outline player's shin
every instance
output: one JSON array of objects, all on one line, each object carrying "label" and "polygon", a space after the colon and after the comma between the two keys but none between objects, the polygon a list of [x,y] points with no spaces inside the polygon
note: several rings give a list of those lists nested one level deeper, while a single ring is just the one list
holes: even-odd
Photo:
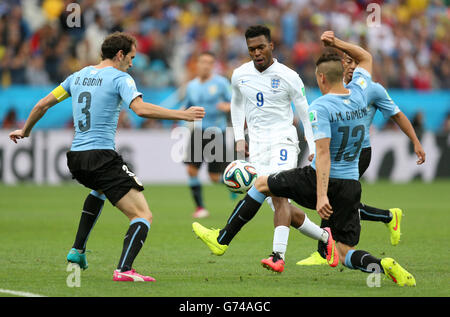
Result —
[{"label": "player's shin", "polygon": [[243,226],[255,216],[264,201],[266,196],[258,191],[254,185],[248,192],[243,200],[239,201],[233,212],[229,218],[225,227],[220,231],[217,241],[221,244],[228,245]]},{"label": "player's shin", "polygon": [[95,191],[91,191],[91,192],[87,197],[84,203],[82,212],[76,236],[73,246],[73,248],[79,250],[82,254],[85,250],[87,241],[92,230],[97,220],[100,215],[103,208],[106,197],[102,194],[100,194]]},{"label": "player's shin", "polygon": [[379,259],[370,254],[369,252],[361,250],[349,250],[346,255],[344,265],[351,269],[358,269],[364,272],[369,273],[374,273],[372,272],[380,273],[384,273],[383,268],[381,264],[381,259]]},{"label": "player's shin", "polygon": [[146,219],[142,218],[136,218],[130,222],[129,228],[125,236],[124,241],[122,253],[118,264],[117,269],[123,272],[131,270],[134,260],[141,249],[146,239],[148,232],[150,228],[150,223]]},{"label": "player's shin", "polygon": [[376,221],[387,223],[389,223],[392,219],[392,215],[390,211],[388,210],[380,209],[373,207],[365,205],[361,203],[359,207],[360,216],[361,220]]}]

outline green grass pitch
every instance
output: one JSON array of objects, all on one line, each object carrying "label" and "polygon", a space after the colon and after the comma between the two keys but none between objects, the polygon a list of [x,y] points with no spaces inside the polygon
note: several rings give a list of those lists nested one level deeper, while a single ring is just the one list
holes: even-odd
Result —
[{"label": "green grass pitch", "polygon": [[[371,184],[363,183],[363,203],[381,208],[401,207],[405,214],[402,224],[402,239],[398,246],[391,246],[387,229],[382,223],[363,222],[359,248],[370,252],[378,257],[391,256],[415,276],[418,285],[414,288],[399,287],[391,281],[382,279],[380,287],[368,287],[366,281],[368,274],[347,269],[340,265],[336,268],[324,267],[301,267],[294,264],[315,250],[316,242],[291,229],[285,271],[281,274],[272,273],[262,268],[259,261],[271,253],[273,233],[273,214],[266,203],[255,217],[238,235],[222,257],[213,256],[202,242],[195,237],[191,229],[193,205],[188,186],[148,185],[144,193],[155,218],[146,242],[133,266],[140,272],[157,278],[157,283],[113,283],[112,276],[120,255],[124,235],[128,227],[128,221],[124,215],[107,202],[87,245],[89,268],[81,272],[80,287],[68,287],[66,281],[71,272],[67,272],[66,256],[72,245],[84,199],[89,191],[80,185],[48,186],[27,185],[11,186],[0,185],[0,289],[54,296],[208,297],[212,296],[229,297],[364,296],[450,296],[450,254],[449,250],[450,198],[450,181],[443,180],[428,184],[419,181],[407,184],[393,184],[386,182]],[[221,185],[204,186],[204,200],[212,216],[199,222],[209,227],[223,227],[237,201],[232,201],[226,188]],[[308,211],[309,218],[319,224],[319,218],[314,211]],[[0,297],[12,295],[0,292]]]}]

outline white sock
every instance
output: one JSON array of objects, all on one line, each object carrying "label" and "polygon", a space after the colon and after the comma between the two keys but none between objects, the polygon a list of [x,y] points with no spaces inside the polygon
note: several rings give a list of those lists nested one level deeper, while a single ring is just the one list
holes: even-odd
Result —
[{"label": "white sock", "polygon": [[303,223],[298,229],[301,233],[311,238],[327,243],[328,239],[328,232],[324,230],[317,225],[311,221],[309,219],[305,213],[305,218]]},{"label": "white sock", "polygon": [[284,260],[288,242],[289,234],[289,227],[285,226],[277,226],[274,231],[273,247],[273,251],[279,253],[283,260]]},{"label": "white sock", "polygon": [[265,199],[273,211],[274,212],[275,212],[275,208],[273,204],[272,197],[268,196],[270,197],[268,197]]}]

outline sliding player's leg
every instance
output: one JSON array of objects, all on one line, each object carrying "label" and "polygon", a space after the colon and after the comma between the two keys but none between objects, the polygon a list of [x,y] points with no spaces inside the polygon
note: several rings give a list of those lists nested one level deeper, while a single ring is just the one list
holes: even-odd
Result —
[{"label": "sliding player's leg", "polygon": [[266,186],[267,176],[261,176],[257,178],[254,186],[250,189],[242,200],[238,202],[227,221],[226,225],[221,229],[210,229],[206,228],[197,222],[192,223],[194,233],[202,240],[215,255],[223,255],[227,249],[232,240],[245,224],[251,220],[256,214],[269,193]]}]

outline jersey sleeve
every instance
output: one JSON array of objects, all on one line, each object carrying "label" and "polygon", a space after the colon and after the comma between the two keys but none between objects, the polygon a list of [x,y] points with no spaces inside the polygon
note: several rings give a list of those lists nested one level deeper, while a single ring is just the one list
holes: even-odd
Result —
[{"label": "jersey sleeve", "polygon": [[355,88],[360,91],[364,93],[366,96],[368,89],[369,86],[372,82],[372,78],[369,72],[362,68],[358,67],[356,67],[353,73],[353,75],[352,79],[346,87],[350,89]]},{"label": "jersey sleeve", "polygon": [[123,76],[118,77],[116,83],[118,91],[119,94],[124,103],[124,106],[129,107],[132,101],[137,97],[142,96],[142,93],[138,92],[136,86],[135,82],[131,76],[127,74]]},{"label": "jersey sleeve", "polygon": [[310,120],[314,137],[314,141],[321,139],[327,138],[331,138],[331,128],[330,124],[328,110],[327,112],[326,107],[321,105],[317,103],[313,103],[310,108],[309,113],[309,120]]},{"label": "jersey sleeve", "polygon": [[291,80],[290,96],[296,112],[303,125],[306,141],[307,141],[310,154],[315,154],[315,145],[311,123],[309,119],[308,109],[309,107],[306,96],[305,91],[304,85],[300,77],[296,73]]},{"label": "jersey sleeve", "polygon": [[386,119],[400,112],[399,108],[394,102],[389,95],[385,88],[381,85],[377,83],[372,83],[372,87],[375,97],[373,101],[376,108],[381,111],[383,115]]},{"label": "jersey sleeve", "polygon": [[56,99],[60,102],[71,96],[70,88],[72,80],[74,76],[73,74],[69,76],[62,82],[62,83],[51,92]]},{"label": "jersey sleeve", "polygon": [[235,141],[241,140],[245,140],[244,125],[245,127],[245,116],[244,99],[240,91],[238,82],[237,77],[234,72],[231,81],[232,89],[231,106],[230,104],[231,119],[234,133]]},{"label": "jersey sleeve", "polygon": [[353,75],[352,79],[349,83],[346,88],[350,89],[355,92],[362,94],[364,102],[365,103],[367,104],[367,100],[369,100],[370,89],[369,88],[372,84],[372,78],[370,73],[366,70],[360,67],[356,67],[353,73]]}]

